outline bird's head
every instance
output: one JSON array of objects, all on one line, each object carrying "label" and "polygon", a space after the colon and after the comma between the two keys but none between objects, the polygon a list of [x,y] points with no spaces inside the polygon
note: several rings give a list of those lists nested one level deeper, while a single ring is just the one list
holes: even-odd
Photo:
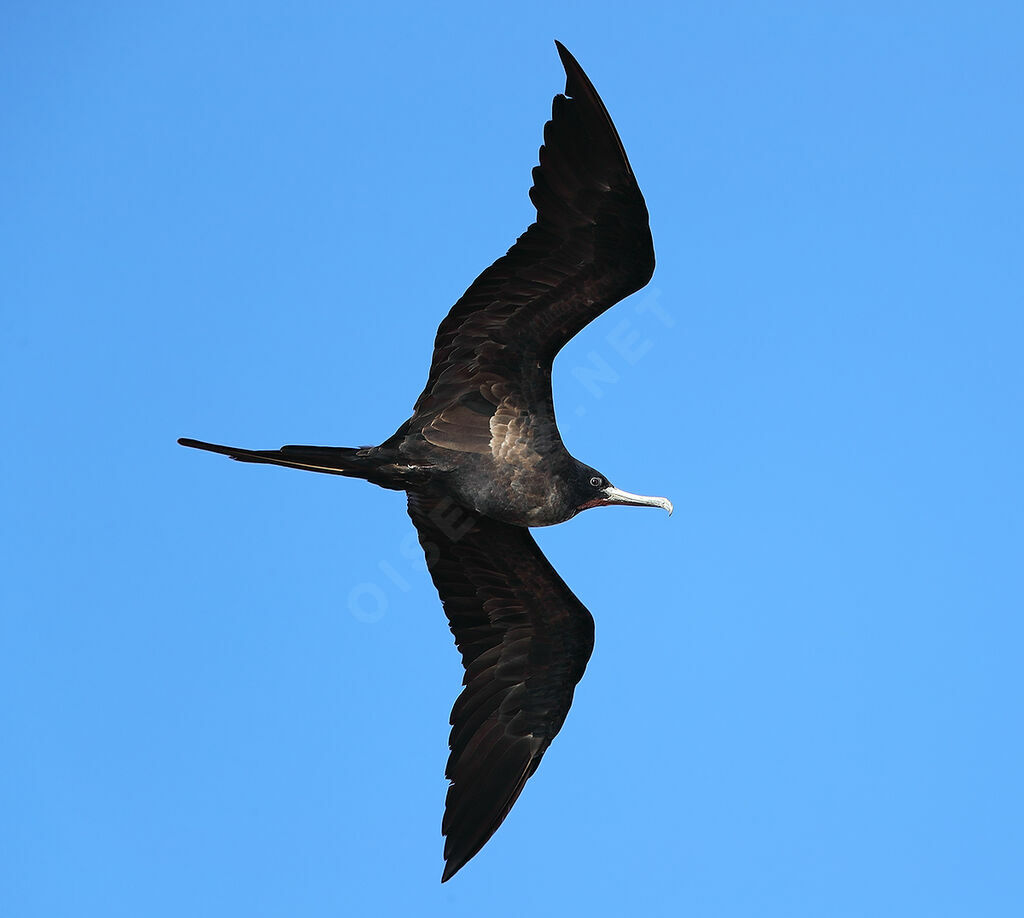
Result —
[{"label": "bird's head", "polygon": [[619,489],[611,485],[606,476],[592,468],[577,462],[573,484],[573,495],[576,502],[576,513],[595,507],[611,505],[646,506],[663,508],[671,515],[673,511],[673,504],[665,497],[636,495]]}]

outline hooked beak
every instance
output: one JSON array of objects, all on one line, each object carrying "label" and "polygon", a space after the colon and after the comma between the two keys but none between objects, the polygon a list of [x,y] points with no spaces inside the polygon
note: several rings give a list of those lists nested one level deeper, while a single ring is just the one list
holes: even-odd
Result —
[{"label": "hooked beak", "polygon": [[602,505],[620,505],[658,507],[667,510],[670,516],[673,511],[673,505],[668,499],[663,497],[637,495],[619,489],[609,485],[603,491],[604,499],[600,501]]}]

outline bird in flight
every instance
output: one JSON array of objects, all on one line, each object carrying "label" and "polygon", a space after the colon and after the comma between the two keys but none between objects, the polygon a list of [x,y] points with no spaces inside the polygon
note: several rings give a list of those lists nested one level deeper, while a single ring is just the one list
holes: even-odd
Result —
[{"label": "bird in flight", "polygon": [[443,883],[465,865],[497,830],[563,724],[593,648],[594,619],[541,553],[528,528],[564,522],[586,509],[608,505],[651,506],[673,511],[667,498],[636,495],[614,487],[604,475],[571,456],[560,438],[553,407],[551,369],[556,354],[576,333],[614,304],[646,285],[654,271],[654,255],[647,208],[614,125],[594,87],[574,57],[556,41],[567,78],[565,94],[555,95],[530,193],[538,218],[506,253],[476,278],[438,327],[427,383],[410,416],[382,445],[356,448],[291,445],[275,450],[250,450],[182,438],[178,443],[237,459],[364,479],[382,487],[407,492],[409,511],[465,667],[464,687],[452,710],[447,794],[441,832],[445,836]]}]

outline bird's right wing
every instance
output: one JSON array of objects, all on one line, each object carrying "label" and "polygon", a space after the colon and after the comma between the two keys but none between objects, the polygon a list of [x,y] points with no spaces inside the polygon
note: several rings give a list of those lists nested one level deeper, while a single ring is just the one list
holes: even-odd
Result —
[{"label": "bird's right wing", "polygon": [[593,647],[594,624],[591,615],[547,562],[528,530],[483,517],[443,497],[410,492],[409,510],[465,666],[464,688],[451,714],[450,756],[445,774],[450,780],[443,822],[445,870],[441,881],[447,880],[476,854],[501,824],[563,723]]},{"label": "bird's right wing", "polygon": [[564,344],[597,316],[650,281],[654,268],[654,253],[647,209],[619,136],[601,99],[577,61],[561,44],[556,43],[566,74],[566,95],[556,95],[529,195],[537,209],[537,219],[506,253],[478,276],[438,327],[428,380],[415,405],[413,417],[398,433],[420,435],[433,445],[466,452],[489,452],[491,418],[525,409],[552,417],[550,373],[552,360]]}]

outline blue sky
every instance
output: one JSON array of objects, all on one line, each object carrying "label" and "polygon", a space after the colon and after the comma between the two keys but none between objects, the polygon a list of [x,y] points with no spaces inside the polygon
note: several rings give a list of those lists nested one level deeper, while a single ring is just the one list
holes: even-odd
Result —
[{"label": "blue sky", "polygon": [[[112,3],[6,4],[0,34],[0,284],[4,431],[0,694],[0,910],[11,916],[221,916],[621,914],[720,916],[1018,916],[1023,908],[1022,577],[1024,132],[1020,5],[1008,3],[519,3],[511,5]],[[462,670],[399,496],[358,482],[237,464],[177,447],[178,435],[261,448],[296,442],[354,445],[380,441],[406,417],[425,378],[434,328],[460,293],[532,220],[526,193],[552,96],[565,83],[552,38],[574,51],[610,107],[649,205],[659,264],[652,285],[590,326],[558,358],[554,386],[563,436],[572,451],[625,489],[672,497],[675,516],[616,507],[537,534],[543,549],[597,619],[597,648],[566,725],[512,814],[486,849],[448,885],[439,886],[447,720]]]}]

